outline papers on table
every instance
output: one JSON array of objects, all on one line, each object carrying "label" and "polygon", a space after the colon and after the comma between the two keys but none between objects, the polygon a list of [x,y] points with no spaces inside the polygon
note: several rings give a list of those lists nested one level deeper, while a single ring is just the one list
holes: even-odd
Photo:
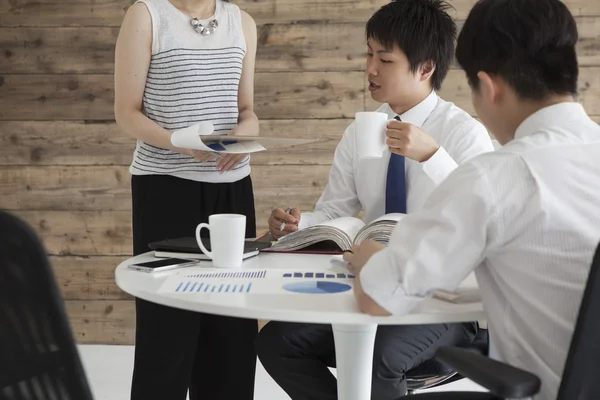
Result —
[{"label": "papers on table", "polygon": [[284,293],[295,294],[351,293],[351,286],[354,278],[352,274],[332,269],[325,271],[268,270],[197,268],[189,268],[184,271],[179,271],[175,274],[170,275],[160,287],[158,292],[184,295],[193,294],[219,294],[223,295],[240,294],[280,294]]}]

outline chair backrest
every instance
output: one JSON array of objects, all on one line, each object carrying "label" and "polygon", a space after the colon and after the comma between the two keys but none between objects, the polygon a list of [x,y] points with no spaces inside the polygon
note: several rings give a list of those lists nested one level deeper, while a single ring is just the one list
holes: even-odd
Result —
[{"label": "chair backrest", "polygon": [[40,241],[32,229],[19,219],[9,213],[0,211],[0,399],[31,400],[91,400],[92,396],[77,351],[73,337],[48,258]]},{"label": "chair backrest", "polygon": [[580,308],[567,360],[565,366],[557,400],[586,400],[597,399],[600,394],[600,245],[596,251],[591,267],[588,280]]}]

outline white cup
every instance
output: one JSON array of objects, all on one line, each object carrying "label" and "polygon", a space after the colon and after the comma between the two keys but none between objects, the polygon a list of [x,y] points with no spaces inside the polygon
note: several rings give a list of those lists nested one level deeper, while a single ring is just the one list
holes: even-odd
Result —
[{"label": "white cup", "polygon": [[360,159],[377,159],[382,157],[386,146],[386,127],[389,120],[387,114],[379,112],[358,112],[355,116],[356,142],[358,153]]},{"label": "white cup", "polygon": [[[246,222],[246,216],[235,214],[216,214],[209,216],[209,223],[200,223],[196,229],[196,239],[199,247],[213,262],[214,267],[223,268],[238,268],[242,266],[245,240]],[[203,244],[201,238],[200,233],[203,228],[209,229],[210,233],[210,242],[212,251],[208,251]]]}]

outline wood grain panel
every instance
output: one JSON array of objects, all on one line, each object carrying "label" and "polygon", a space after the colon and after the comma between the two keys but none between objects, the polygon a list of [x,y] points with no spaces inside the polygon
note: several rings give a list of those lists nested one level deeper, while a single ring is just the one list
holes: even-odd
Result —
[{"label": "wood grain panel", "polygon": [[257,73],[255,88],[255,107],[259,118],[272,118],[276,119],[293,118],[353,118],[355,113],[363,109],[365,90],[361,83],[363,79],[363,72],[317,72],[283,73]]},{"label": "wood grain panel", "polygon": [[[114,120],[113,105],[114,99],[112,75],[8,75],[0,76],[0,120]],[[363,74],[359,72],[346,72],[338,73],[316,72],[292,73],[283,72],[279,73],[256,73],[255,104],[259,118],[274,119],[305,118],[347,118],[363,108],[364,99]]]},{"label": "wood grain panel", "polygon": [[[63,27],[57,28],[18,27],[20,28],[0,28],[0,74],[5,73],[49,74],[53,73],[68,74],[80,73],[91,74],[112,74],[114,69],[114,46],[119,28],[112,27],[90,28]],[[258,49],[256,69],[260,72],[295,71],[364,71],[366,51],[364,44],[364,23],[336,23],[319,22],[315,23],[285,24],[267,24],[259,27],[260,44]],[[577,19],[580,36],[578,48],[580,66],[600,66],[600,17],[583,17]]]},{"label": "wood grain panel", "polygon": [[16,73],[23,74],[39,74],[114,73],[114,49],[119,29],[115,27],[91,28],[74,28],[70,27],[48,28],[24,27],[2,27],[0,31],[0,74]]},{"label": "wood grain panel", "polygon": [[[9,26],[120,26],[127,9],[134,1],[128,0],[0,0],[0,25]],[[317,0],[306,1],[288,0],[240,0],[235,2],[242,9],[248,12],[259,23],[285,23],[306,20],[329,20],[366,22],[370,15],[380,6],[387,2],[383,0],[332,0],[325,2]],[[32,15],[43,15],[43,19],[33,19]]]},{"label": "wood grain panel", "polygon": [[[0,200],[0,209],[18,210],[91,211],[95,210],[116,211],[131,211],[130,176],[126,166],[88,166],[75,168],[71,167],[0,167],[0,193],[4,193]],[[264,212],[285,203],[291,202],[305,209],[312,206],[320,195],[328,178],[329,166],[325,165],[305,166],[256,166],[251,170],[254,183],[257,212]]]},{"label": "wood grain panel", "polygon": [[[23,73],[40,74],[61,73],[112,74],[114,70],[114,49],[119,29],[115,27],[83,28],[72,27],[50,28],[26,27],[0,28],[0,73]],[[366,49],[364,45],[364,24],[338,24],[316,23],[314,24],[268,24],[259,26],[259,44],[256,62],[256,71],[359,71],[364,69]]]},{"label": "wood grain panel", "polygon": [[[0,121],[0,165],[14,166],[19,165],[49,165],[53,166],[70,165],[127,165],[131,163],[135,141],[122,132],[113,121],[99,122],[67,121]],[[261,120],[261,135],[291,138],[316,138],[319,142],[288,148],[274,150],[253,155],[252,165],[273,165],[288,164],[327,165],[331,163],[336,145],[341,138],[346,127],[352,122],[348,119],[316,120]]]},{"label": "wood grain panel", "polygon": [[80,256],[128,255],[132,254],[131,211],[91,211],[87,212],[75,211],[60,211],[42,210],[40,211],[15,211],[14,213],[19,216],[33,228],[41,238],[48,254],[53,255],[73,255]]},{"label": "wood grain panel", "polygon": [[[128,0],[0,0],[0,26],[120,26],[127,9],[134,1]],[[285,23],[301,21],[325,21],[364,22],[381,6],[387,3],[387,0],[311,0],[307,1],[289,0],[239,0],[234,2],[252,15],[258,23]],[[587,15],[600,16],[600,3],[596,0],[564,0],[574,15]],[[464,19],[476,0],[449,0],[457,12],[450,12],[455,18]]]},{"label": "wood grain panel", "polygon": [[[79,344],[100,344],[123,345],[133,345],[135,340],[135,303],[131,300],[108,300],[82,301],[73,300],[65,302],[66,310],[70,320],[71,329],[76,340]],[[262,320],[258,320],[259,330],[269,321]]]},{"label": "wood grain panel", "polygon": [[[464,72],[459,70],[451,70],[448,75],[439,93],[440,97],[447,101],[453,102],[459,107],[473,115],[475,114],[471,101],[470,87],[467,82]],[[580,69],[579,86],[579,96],[578,100],[582,103],[590,115],[596,115],[600,114],[600,67],[585,67]],[[380,104],[372,100],[369,95],[366,101],[366,110],[374,110],[378,108]],[[365,88],[369,85],[365,78]]]},{"label": "wood grain panel", "polygon": [[135,335],[135,305],[133,301],[129,300],[97,300],[93,301],[73,300],[65,302],[66,311],[69,317],[71,328],[76,341],[81,344],[133,344]]},{"label": "wood grain panel", "polygon": [[[48,119],[77,120],[108,120],[113,118],[112,104],[113,100],[112,86],[112,75],[5,75],[3,84],[0,88],[0,120],[44,120]],[[366,80],[361,72],[306,72],[302,73],[257,73],[257,91],[255,99],[258,116],[265,119],[314,118],[352,118],[356,112],[363,108],[363,98],[366,88]],[[579,99],[591,115],[597,115],[600,111],[600,67],[585,67],[580,69],[579,90],[581,95]],[[473,114],[468,86],[463,71],[451,70],[440,93],[446,100],[455,102],[458,106]],[[367,99],[367,109],[373,109],[375,103]]]},{"label": "wood grain panel", "polygon": [[[131,256],[132,249],[131,211],[60,211],[42,210],[40,211],[13,211],[33,227],[42,240],[49,255],[66,256]],[[268,231],[267,221],[273,206],[286,207],[291,204],[309,211],[313,209],[317,198],[311,203],[304,205],[300,204],[292,198],[281,197],[273,200],[261,207],[257,203],[257,232],[259,237]]]},{"label": "wood grain panel", "polygon": [[52,265],[56,281],[61,291],[64,300],[130,300],[132,297],[119,289],[115,282],[114,269],[128,256],[113,256],[83,257],[61,256],[51,256],[50,261]]}]

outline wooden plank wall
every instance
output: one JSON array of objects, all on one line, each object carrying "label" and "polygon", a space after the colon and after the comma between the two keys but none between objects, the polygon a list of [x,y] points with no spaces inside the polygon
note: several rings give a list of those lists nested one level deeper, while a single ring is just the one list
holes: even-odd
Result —
[{"label": "wooden plank wall", "polygon": [[[0,0],[0,208],[11,210],[32,224],[43,239],[52,260],[76,336],[81,343],[133,343],[134,308],[130,297],[119,290],[114,283],[113,268],[131,253],[129,165],[134,142],[116,129],[113,113],[113,71],[114,45],[123,16],[132,0]],[[237,4],[254,16],[259,26],[259,44],[256,78],[256,105],[263,133],[285,137],[308,136],[322,139],[319,144],[259,155],[252,159],[259,224],[264,228],[269,210],[274,206],[297,205],[306,210],[312,207],[324,186],[336,143],[355,112],[376,107],[366,94],[363,70],[365,52],[363,28],[368,17],[388,0],[238,0]],[[577,17],[581,35],[579,54],[581,63],[580,102],[600,121],[600,0],[567,0],[568,5]],[[454,69],[450,73],[440,94],[472,112],[468,87],[461,71]],[[458,20],[464,19],[475,0],[453,0]]]}]

